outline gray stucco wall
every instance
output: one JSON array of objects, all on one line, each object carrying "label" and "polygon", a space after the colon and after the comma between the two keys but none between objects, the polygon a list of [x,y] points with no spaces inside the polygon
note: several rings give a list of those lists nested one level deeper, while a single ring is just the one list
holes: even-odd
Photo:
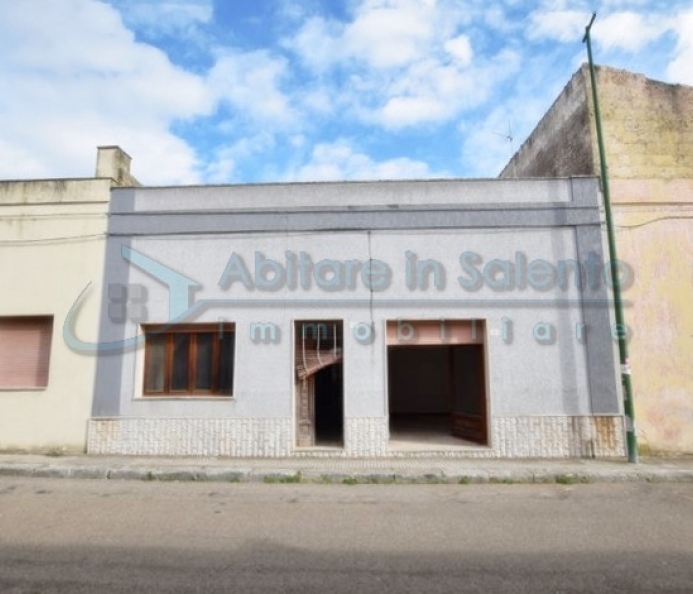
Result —
[{"label": "gray stucco wall", "polygon": [[[140,297],[139,309],[122,324],[102,315],[101,342],[113,345],[113,353],[99,358],[93,417],[192,419],[294,419],[293,325],[296,320],[338,319],[344,322],[344,416],[348,420],[387,417],[387,347],[384,332],[388,319],[485,320],[487,329],[486,344],[490,417],[619,414],[606,287],[579,287],[572,276],[570,261],[603,260],[597,182],[590,178],[535,181],[458,181],[307,184],[189,188],[145,188],[114,190],[104,284],[127,287]],[[217,323],[223,321],[236,323],[234,398],[142,398],[144,360],[140,323],[164,323],[181,314],[186,321]],[[256,262],[272,259],[285,268],[287,255],[307,254],[313,263],[379,260],[390,272],[390,280],[372,291],[357,272],[352,285],[332,290],[327,276],[304,287],[278,283],[276,290],[250,289],[237,279],[226,287],[221,280],[230,261],[243,262],[255,284]],[[495,259],[526,267],[530,262],[567,263],[566,287],[554,282],[538,290],[525,282],[513,287],[492,287],[495,277],[469,288],[473,276]],[[427,288],[406,273],[414,258],[429,262],[439,272],[437,287],[430,276]],[[252,339],[250,328],[256,323],[275,324],[280,338],[270,345]],[[157,264],[187,279],[175,292],[151,272]],[[358,340],[367,327],[373,329],[373,341]],[[113,303],[106,289],[103,307],[105,313]],[[273,285],[271,275],[266,273],[259,284]],[[119,341],[135,343],[122,350],[116,347]]]}]

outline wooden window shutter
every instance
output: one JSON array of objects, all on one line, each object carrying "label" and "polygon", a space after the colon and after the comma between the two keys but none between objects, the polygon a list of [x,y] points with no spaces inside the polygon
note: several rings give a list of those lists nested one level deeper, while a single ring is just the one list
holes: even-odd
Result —
[{"label": "wooden window shutter", "polygon": [[173,325],[169,324],[151,324],[143,325],[145,336],[145,365],[143,395],[147,396],[172,397],[193,396],[232,396],[234,368],[235,336],[235,325],[231,323],[217,324],[202,323]]},{"label": "wooden window shutter", "polygon": [[36,317],[0,317],[0,388],[18,389],[47,387],[48,381],[53,323],[52,315]]}]

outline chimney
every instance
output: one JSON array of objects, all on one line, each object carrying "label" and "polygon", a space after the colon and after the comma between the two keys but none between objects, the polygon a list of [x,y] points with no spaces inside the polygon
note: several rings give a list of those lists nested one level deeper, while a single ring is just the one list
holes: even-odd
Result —
[{"label": "chimney", "polygon": [[111,178],[117,186],[137,186],[141,185],[130,173],[131,157],[118,146],[98,146],[97,153],[96,178]]}]

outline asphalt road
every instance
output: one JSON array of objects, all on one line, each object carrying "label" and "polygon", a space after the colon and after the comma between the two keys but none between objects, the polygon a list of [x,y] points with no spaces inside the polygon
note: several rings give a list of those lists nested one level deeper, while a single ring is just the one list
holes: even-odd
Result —
[{"label": "asphalt road", "polygon": [[274,485],[0,478],[0,593],[127,592],[318,592],[331,594],[345,592],[693,592],[693,484],[510,485]]}]

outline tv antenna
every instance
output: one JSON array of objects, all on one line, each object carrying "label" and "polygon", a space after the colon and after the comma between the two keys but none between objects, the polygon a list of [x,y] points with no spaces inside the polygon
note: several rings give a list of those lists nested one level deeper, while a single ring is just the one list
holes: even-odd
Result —
[{"label": "tv antenna", "polygon": [[508,128],[507,133],[501,133],[492,131],[492,133],[505,139],[509,142],[510,154],[511,156],[514,155],[514,136],[513,132],[510,118],[508,118]]}]

